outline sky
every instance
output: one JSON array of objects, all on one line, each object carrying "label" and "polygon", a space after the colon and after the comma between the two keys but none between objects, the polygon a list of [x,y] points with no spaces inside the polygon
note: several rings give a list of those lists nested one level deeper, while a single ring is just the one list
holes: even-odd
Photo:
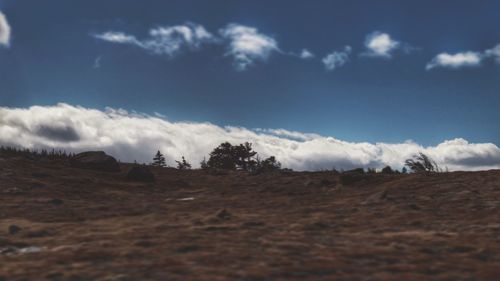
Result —
[{"label": "sky", "polygon": [[169,153],[171,162],[183,154],[198,162],[215,145],[225,140],[239,141],[252,140],[263,155],[281,155],[282,162],[296,169],[323,169],[337,167],[401,165],[404,158],[425,150],[444,165],[457,169],[500,168],[500,109],[500,16],[500,1],[339,1],[260,1],[216,0],[212,1],[50,0],[0,0],[0,144],[21,145],[33,148],[57,146],[70,150],[105,149],[128,161],[147,161],[152,150],[160,148]]}]

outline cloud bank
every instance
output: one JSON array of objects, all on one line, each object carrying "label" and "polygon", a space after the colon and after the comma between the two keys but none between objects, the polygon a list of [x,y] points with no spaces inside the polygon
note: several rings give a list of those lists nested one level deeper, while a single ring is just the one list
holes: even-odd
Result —
[{"label": "cloud bank", "polygon": [[342,51],[335,51],[329,54],[325,57],[322,60],[323,63],[326,69],[327,70],[332,71],[346,64],[349,60],[349,56],[352,50],[353,49],[349,46],[345,46],[344,50]]},{"label": "cloud bank", "polygon": [[101,110],[63,104],[52,106],[34,106],[27,108],[14,108],[0,107],[0,145],[11,145],[37,149],[44,148],[59,148],[75,152],[90,150],[103,150],[124,161],[150,162],[155,151],[159,149],[166,154],[168,163],[174,166],[174,160],[184,156],[196,166],[215,147],[225,140],[235,144],[248,141],[253,143],[256,151],[263,157],[274,155],[287,167],[297,170],[344,169],[359,167],[369,167],[380,168],[387,164],[399,169],[405,159],[420,151],[432,157],[443,167],[447,167],[451,170],[474,170],[500,168],[500,148],[491,143],[470,143],[460,138],[443,142],[436,146],[425,147],[410,141],[396,144],[384,143],[348,142],[325,136],[284,130],[258,129],[254,130],[238,127],[221,127],[209,123],[171,122],[163,118],[112,108]]},{"label": "cloud bank", "polygon": [[228,45],[227,55],[232,56],[234,60],[235,67],[239,70],[244,70],[258,60],[262,61],[266,61],[273,52],[279,51],[278,44],[274,38],[261,33],[255,28],[237,24],[230,24],[220,30],[220,34],[224,39],[229,41],[229,47]]},{"label": "cloud bank", "polygon": [[0,46],[9,47],[10,45],[11,32],[11,28],[9,24],[5,15],[0,11]]},{"label": "cloud bank", "polygon": [[161,27],[154,28],[149,31],[149,37],[141,40],[132,35],[121,32],[110,31],[94,35],[95,38],[112,43],[132,45],[140,48],[156,55],[164,55],[169,57],[173,57],[183,50],[186,49],[191,50],[199,48],[202,44],[214,41],[214,36],[206,30],[203,26],[192,23],[186,23],[188,24],[181,25]]}]

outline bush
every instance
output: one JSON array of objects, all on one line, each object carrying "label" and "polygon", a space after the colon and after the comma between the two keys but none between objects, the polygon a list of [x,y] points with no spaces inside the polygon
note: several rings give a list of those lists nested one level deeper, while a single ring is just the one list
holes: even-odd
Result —
[{"label": "bush", "polygon": [[274,157],[276,156],[271,156],[261,161],[257,158],[257,163],[256,165],[255,172],[259,173],[266,172],[271,172],[280,171],[281,169],[281,163]]},{"label": "bush", "polygon": [[359,182],[371,177],[369,174],[366,174],[363,168],[356,168],[358,169],[353,169],[348,171],[342,172],[340,175],[340,183],[343,185],[348,185]]},{"label": "bush", "polygon": [[441,171],[439,167],[435,161],[426,155],[420,152],[418,155],[414,155],[413,158],[405,160],[405,164],[412,172],[419,173],[425,172],[430,173],[439,172]]},{"label": "bush", "polygon": [[186,161],[184,156],[182,156],[182,160],[180,161],[176,161],[177,165],[177,169],[182,170],[187,170],[192,168],[191,164]]}]

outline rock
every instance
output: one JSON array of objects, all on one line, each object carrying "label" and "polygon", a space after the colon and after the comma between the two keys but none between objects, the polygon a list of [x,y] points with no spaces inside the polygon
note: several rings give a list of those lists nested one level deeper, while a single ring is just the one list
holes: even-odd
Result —
[{"label": "rock", "polygon": [[19,226],[15,225],[10,225],[9,228],[9,234],[13,235],[19,232],[20,230],[21,232],[21,228]]},{"label": "rock", "polygon": [[120,171],[119,165],[115,158],[106,154],[102,151],[91,151],[87,152],[79,153],[70,159],[70,163],[72,167],[86,169],[98,170],[110,172],[116,172]]},{"label": "rock", "polygon": [[55,198],[57,199],[53,199],[49,200],[49,203],[57,206],[60,205],[61,205],[65,202],[63,200],[59,199]]},{"label": "rock", "polygon": [[128,172],[126,177],[129,180],[141,182],[154,182],[155,180],[154,174],[145,166],[135,166]]},{"label": "rock", "polygon": [[217,218],[223,220],[230,219],[231,217],[231,213],[229,212],[225,209],[221,210],[216,214],[216,216]]}]

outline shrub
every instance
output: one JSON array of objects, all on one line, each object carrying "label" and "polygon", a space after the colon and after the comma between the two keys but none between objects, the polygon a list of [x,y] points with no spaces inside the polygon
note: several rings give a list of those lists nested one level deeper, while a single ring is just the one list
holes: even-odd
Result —
[{"label": "shrub", "polygon": [[366,174],[363,168],[357,168],[348,171],[342,172],[340,175],[340,183],[343,185],[349,185],[358,182],[362,181],[372,176],[368,175],[370,174]]},{"label": "shrub", "polygon": [[281,169],[281,163],[274,157],[276,156],[271,156],[261,161],[257,158],[257,162],[255,170],[255,172],[259,173],[264,172],[269,172],[280,171]]},{"label": "shrub", "polygon": [[176,161],[177,165],[177,169],[182,170],[186,170],[191,169],[191,164],[186,161],[184,156],[182,156],[182,160],[180,161]]},{"label": "shrub", "polygon": [[205,156],[204,158],[200,163],[200,168],[203,170],[207,170],[209,167],[207,163]]}]

